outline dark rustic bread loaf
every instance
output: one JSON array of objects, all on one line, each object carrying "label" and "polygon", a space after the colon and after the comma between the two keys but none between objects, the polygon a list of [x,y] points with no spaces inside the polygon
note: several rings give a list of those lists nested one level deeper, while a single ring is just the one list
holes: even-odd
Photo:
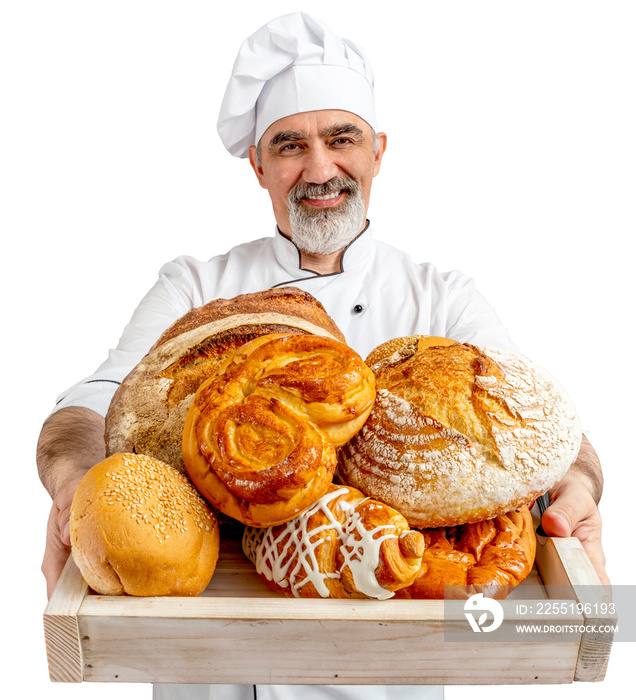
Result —
[{"label": "dark rustic bread loaf", "polygon": [[181,446],[184,422],[192,399],[201,383],[213,375],[226,359],[245,343],[257,337],[272,333],[292,333],[325,335],[344,342],[344,337],[322,306],[313,296],[297,288],[285,287],[241,295],[231,299],[218,299],[188,312],[165,331],[138,365],[129,373],[113,397],[106,419],[106,446],[108,455],[120,452],[137,453],[155,457],[184,472]]}]

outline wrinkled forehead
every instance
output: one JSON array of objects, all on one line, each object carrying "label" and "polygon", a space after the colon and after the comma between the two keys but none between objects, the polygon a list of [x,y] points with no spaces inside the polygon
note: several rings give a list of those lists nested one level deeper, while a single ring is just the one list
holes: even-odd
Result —
[{"label": "wrinkled forehead", "polygon": [[373,132],[371,126],[363,119],[357,115],[347,111],[339,110],[317,110],[287,116],[277,120],[266,129],[260,141],[260,147],[269,147],[287,141],[296,141],[314,137],[327,138],[342,135],[348,135],[361,140],[371,136]]}]

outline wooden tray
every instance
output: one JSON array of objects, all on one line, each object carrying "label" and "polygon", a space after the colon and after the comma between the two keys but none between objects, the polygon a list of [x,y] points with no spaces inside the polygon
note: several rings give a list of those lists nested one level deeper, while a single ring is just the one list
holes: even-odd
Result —
[{"label": "wooden tray", "polygon": [[[445,630],[467,628],[461,600],[454,615],[444,614],[444,601],[388,600],[303,600],[280,597],[264,585],[240,550],[240,542],[226,542],[210,587],[200,597],[144,598],[97,595],[88,588],[70,557],[43,616],[50,677],[54,681],[262,684],[517,684],[603,680],[612,644],[612,633],[594,634],[584,630],[574,638],[557,633],[536,642],[493,643],[481,637],[477,643],[445,641]],[[600,582],[577,538],[539,538],[535,570],[503,603],[505,624],[545,624],[545,617],[519,617],[518,604],[550,598],[544,583],[566,587],[563,600],[578,601],[584,609],[594,609],[590,591],[600,590]],[[578,626],[599,621],[596,616],[567,612],[549,621]]]}]

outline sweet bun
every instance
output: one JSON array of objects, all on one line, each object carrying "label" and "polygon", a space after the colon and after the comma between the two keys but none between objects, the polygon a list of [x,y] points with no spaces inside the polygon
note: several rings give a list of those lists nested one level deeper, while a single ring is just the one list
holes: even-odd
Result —
[{"label": "sweet bun", "polygon": [[185,472],[181,450],[181,439],[186,415],[193,397],[200,384],[215,373],[223,362],[245,343],[257,337],[271,333],[302,334],[320,334],[344,342],[344,337],[322,306],[313,296],[297,288],[285,287],[237,296],[231,299],[218,299],[189,311],[169,327],[155,343],[149,352],[124,380],[114,395],[107,414],[105,438],[108,455],[123,452],[132,452],[157,458]]},{"label": "sweet bun", "polygon": [[[462,598],[480,592],[491,598],[504,598],[531,572],[536,551],[536,540],[532,517],[527,507],[523,506],[518,510],[481,522],[454,527],[423,530],[425,548],[419,575],[413,584],[396,592],[396,598],[427,598],[441,599],[447,597]],[[458,587],[445,594],[444,586]]]},{"label": "sweet bun", "polygon": [[364,428],[339,451],[339,479],[394,507],[404,515],[412,527],[431,528],[478,522],[509,512],[539,496],[559,481],[577,456],[581,438],[580,424],[572,403],[554,379],[519,354],[467,344],[424,344],[417,338],[405,338],[394,344],[392,355],[376,353],[377,362],[371,366],[376,377],[377,399]]},{"label": "sweet bun", "polygon": [[74,495],[70,517],[70,531],[72,556],[87,584],[99,594],[147,596],[171,595],[188,596],[198,595],[206,588],[214,572],[219,552],[219,530],[216,518],[186,476],[160,461],[142,455],[116,454],[95,465],[85,474]]},{"label": "sweet bun", "polygon": [[186,418],[183,436],[183,458],[188,474],[201,494],[219,511],[248,525],[266,527],[292,519],[324,494],[332,481],[336,465],[336,447],[347,441],[360,429],[371,410],[375,394],[373,373],[356,353],[343,343],[321,336],[272,334],[257,338],[241,347],[224,366],[223,370],[203,383],[195,395]]},{"label": "sweet bun", "polygon": [[396,591],[412,584],[420,572],[424,543],[423,534],[409,529],[408,523],[398,512],[382,503],[367,498],[357,489],[332,484],[326,494],[301,515],[282,525],[263,529],[245,528],[242,548],[268,587],[289,597],[358,598],[387,599]]}]

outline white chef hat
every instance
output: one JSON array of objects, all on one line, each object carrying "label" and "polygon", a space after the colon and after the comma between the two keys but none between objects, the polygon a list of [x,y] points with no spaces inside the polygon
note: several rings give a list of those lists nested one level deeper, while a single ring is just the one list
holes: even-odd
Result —
[{"label": "white chef hat", "polygon": [[264,131],[278,119],[301,112],[329,109],[349,111],[359,116],[377,131],[373,89],[373,74],[362,50],[351,41],[338,37],[322,22],[303,12],[296,12],[272,20],[243,42],[235,62],[222,104],[217,127],[224,145],[233,156],[247,158],[249,147],[257,144]]}]

